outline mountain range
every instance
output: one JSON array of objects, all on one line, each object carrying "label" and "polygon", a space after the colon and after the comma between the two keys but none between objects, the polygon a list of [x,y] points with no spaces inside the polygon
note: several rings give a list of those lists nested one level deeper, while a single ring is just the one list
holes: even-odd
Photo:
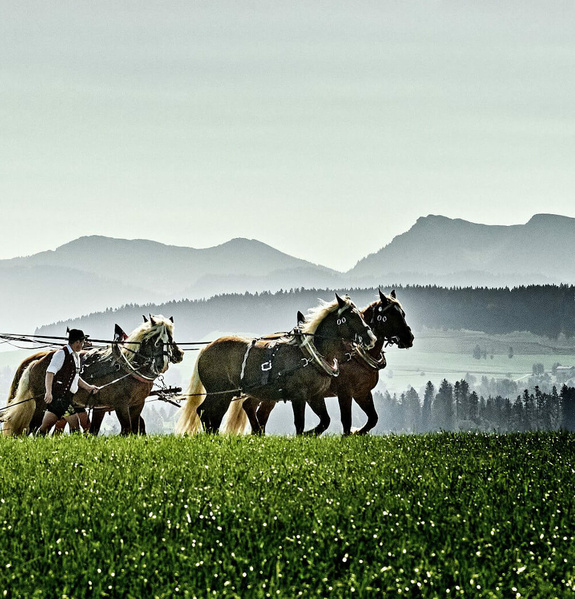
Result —
[{"label": "mountain range", "polygon": [[538,213],[524,225],[484,225],[432,215],[418,219],[410,230],[396,237],[379,251],[362,259],[349,272],[340,272],[290,256],[256,240],[236,239],[215,247],[203,249],[171,246],[147,240],[127,240],[98,236],[82,237],[52,251],[0,261],[2,292],[0,299],[0,331],[23,333],[43,324],[130,304],[160,303],[173,300],[204,298],[219,294],[287,290],[294,288],[332,288],[343,290],[360,287],[389,286],[393,284],[433,284],[441,286],[474,286],[509,287],[527,284],[558,283],[575,283],[575,263],[570,259],[575,250],[575,218]]},{"label": "mountain range", "polygon": [[375,273],[382,273],[388,281],[397,279],[400,283],[435,284],[445,286],[513,286],[538,283],[575,283],[575,263],[570,258],[575,250],[575,219],[551,214],[536,214],[524,225],[481,225],[461,220],[432,215],[419,219],[409,231],[394,238],[391,243],[376,253],[361,260],[350,272],[356,281],[371,281]]}]

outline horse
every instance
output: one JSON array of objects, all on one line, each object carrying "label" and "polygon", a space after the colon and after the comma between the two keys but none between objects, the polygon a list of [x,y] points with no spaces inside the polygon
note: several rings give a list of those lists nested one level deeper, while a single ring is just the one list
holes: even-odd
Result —
[{"label": "horse", "polygon": [[[155,379],[167,370],[170,363],[180,363],[183,359],[183,352],[173,340],[173,320],[160,315],[152,316],[130,334],[123,344],[113,343],[107,348],[86,351],[82,376],[84,380],[100,387],[99,393],[91,395],[81,388],[72,398],[78,406],[114,409],[120,422],[122,435],[137,433],[144,402],[151,390]],[[56,350],[41,352],[26,359],[24,364],[19,367],[13,381],[8,405],[2,417],[4,424],[4,435],[18,435],[35,430],[40,424],[46,406],[44,400],[46,370]]]},{"label": "horse", "polygon": [[[366,434],[376,426],[378,417],[374,404],[372,391],[379,381],[379,371],[386,367],[387,363],[383,349],[384,345],[396,345],[400,348],[406,349],[413,346],[414,336],[405,318],[405,312],[397,299],[394,289],[388,298],[379,290],[379,299],[361,311],[362,316],[371,328],[377,339],[376,345],[367,352],[360,347],[355,348],[340,365],[340,372],[338,377],[332,379],[326,397],[337,396],[339,404],[344,436],[351,434],[352,414],[352,400],[354,400],[367,416],[367,422],[355,434]],[[276,404],[275,402],[259,402],[248,396],[242,405],[247,414],[254,434],[263,434],[270,414]],[[231,433],[239,430],[230,430]]]},{"label": "horse", "polygon": [[[203,428],[208,433],[218,432],[223,418],[233,399],[247,394],[260,401],[290,400],[292,404],[296,434],[304,434],[306,402],[321,420],[316,428],[305,433],[319,435],[328,428],[330,421],[324,399],[333,377],[338,374],[337,360],[343,358],[353,341],[368,350],[375,344],[376,338],[349,298],[342,298],[336,294],[336,301],[321,304],[311,312],[304,326],[283,338],[267,341],[236,336],[221,337],[202,349],[197,359],[186,397],[188,397],[176,426],[176,434],[195,434]],[[230,430],[239,430],[245,423],[246,413],[243,409],[241,399],[236,399],[232,405]]]},{"label": "horse", "polygon": [[[42,350],[24,359],[17,368],[12,381],[8,397],[8,405],[12,404],[16,394],[19,382],[26,369],[31,363],[40,359],[49,354],[55,353],[50,350]],[[81,427],[86,431],[86,423],[89,432],[95,436],[99,433],[103,419],[106,413],[113,410],[107,407],[93,410],[92,419],[86,418],[86,421],[80,420]],[[40,425],[42,420],[43,410],[36,410],[29,426],[30,432],[35,432]],[[114,342],[123,342],[128,336],[118,324],[115,325]],[[55,426],[54,434],[59,434],[63,432],[67,423],[63,418]],[[145,424],[141,415],[137,427],[137,432],[141,434],[145,434]],[[85,360],[85,356],[89,352],[84,348],[80,353],[82,364]],[[144,322],[148,319],[144,315]]]}]

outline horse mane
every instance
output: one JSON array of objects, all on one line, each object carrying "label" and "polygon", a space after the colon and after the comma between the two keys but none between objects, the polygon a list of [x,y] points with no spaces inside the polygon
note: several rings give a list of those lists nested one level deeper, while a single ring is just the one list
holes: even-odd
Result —
[{"label": "horse mane", "polygon": [[[127,338],[123,343],[119,345],[121,351],[125,356],[128,361],[132,361],[134,356],[139,350],[140,344],[148,339],[163,335],[168,333],[173,336],[174,325],[172,321],[160,314],[154,316],[149,320],[143,323],[129,334]],[[112,353],[112,345],[106,351],[106,357]]]},{"label": "horse mane", "polygon": [[[337,300],[330,302],[326,302],[320,299],[320,303],[317,307],[309,309],[304,323],[302,327],[302,333],[312,335],[316,332],[318,327],[325,318],[330,314],[339,309],[339,304]],[[354,307],[354,306],[349,297],[345,296],[343,299],[350,307]]]}]

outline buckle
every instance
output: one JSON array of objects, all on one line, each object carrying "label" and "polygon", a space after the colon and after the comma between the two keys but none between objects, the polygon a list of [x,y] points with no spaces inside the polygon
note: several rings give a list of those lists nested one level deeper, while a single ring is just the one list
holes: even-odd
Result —
[{"label": "buckle", "polygon": [[272,368],[272,362],[270,359],[269,361],[262,364],[261,366],[261,370],[265,372],[268,371],[270,371]]}]

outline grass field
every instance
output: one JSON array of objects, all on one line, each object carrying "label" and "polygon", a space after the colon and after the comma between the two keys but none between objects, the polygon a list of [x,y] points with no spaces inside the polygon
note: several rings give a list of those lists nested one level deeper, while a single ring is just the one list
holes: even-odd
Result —
[{"label": "grass field", "polygon": [[575,434],[493,435],[438,434],[418,436],[296,438],[282,437],[248,438],[209,437],[88,438],[80,437],[0,439],[0,593],[7,597],[371,597],[572,597],[575,577]]}]

